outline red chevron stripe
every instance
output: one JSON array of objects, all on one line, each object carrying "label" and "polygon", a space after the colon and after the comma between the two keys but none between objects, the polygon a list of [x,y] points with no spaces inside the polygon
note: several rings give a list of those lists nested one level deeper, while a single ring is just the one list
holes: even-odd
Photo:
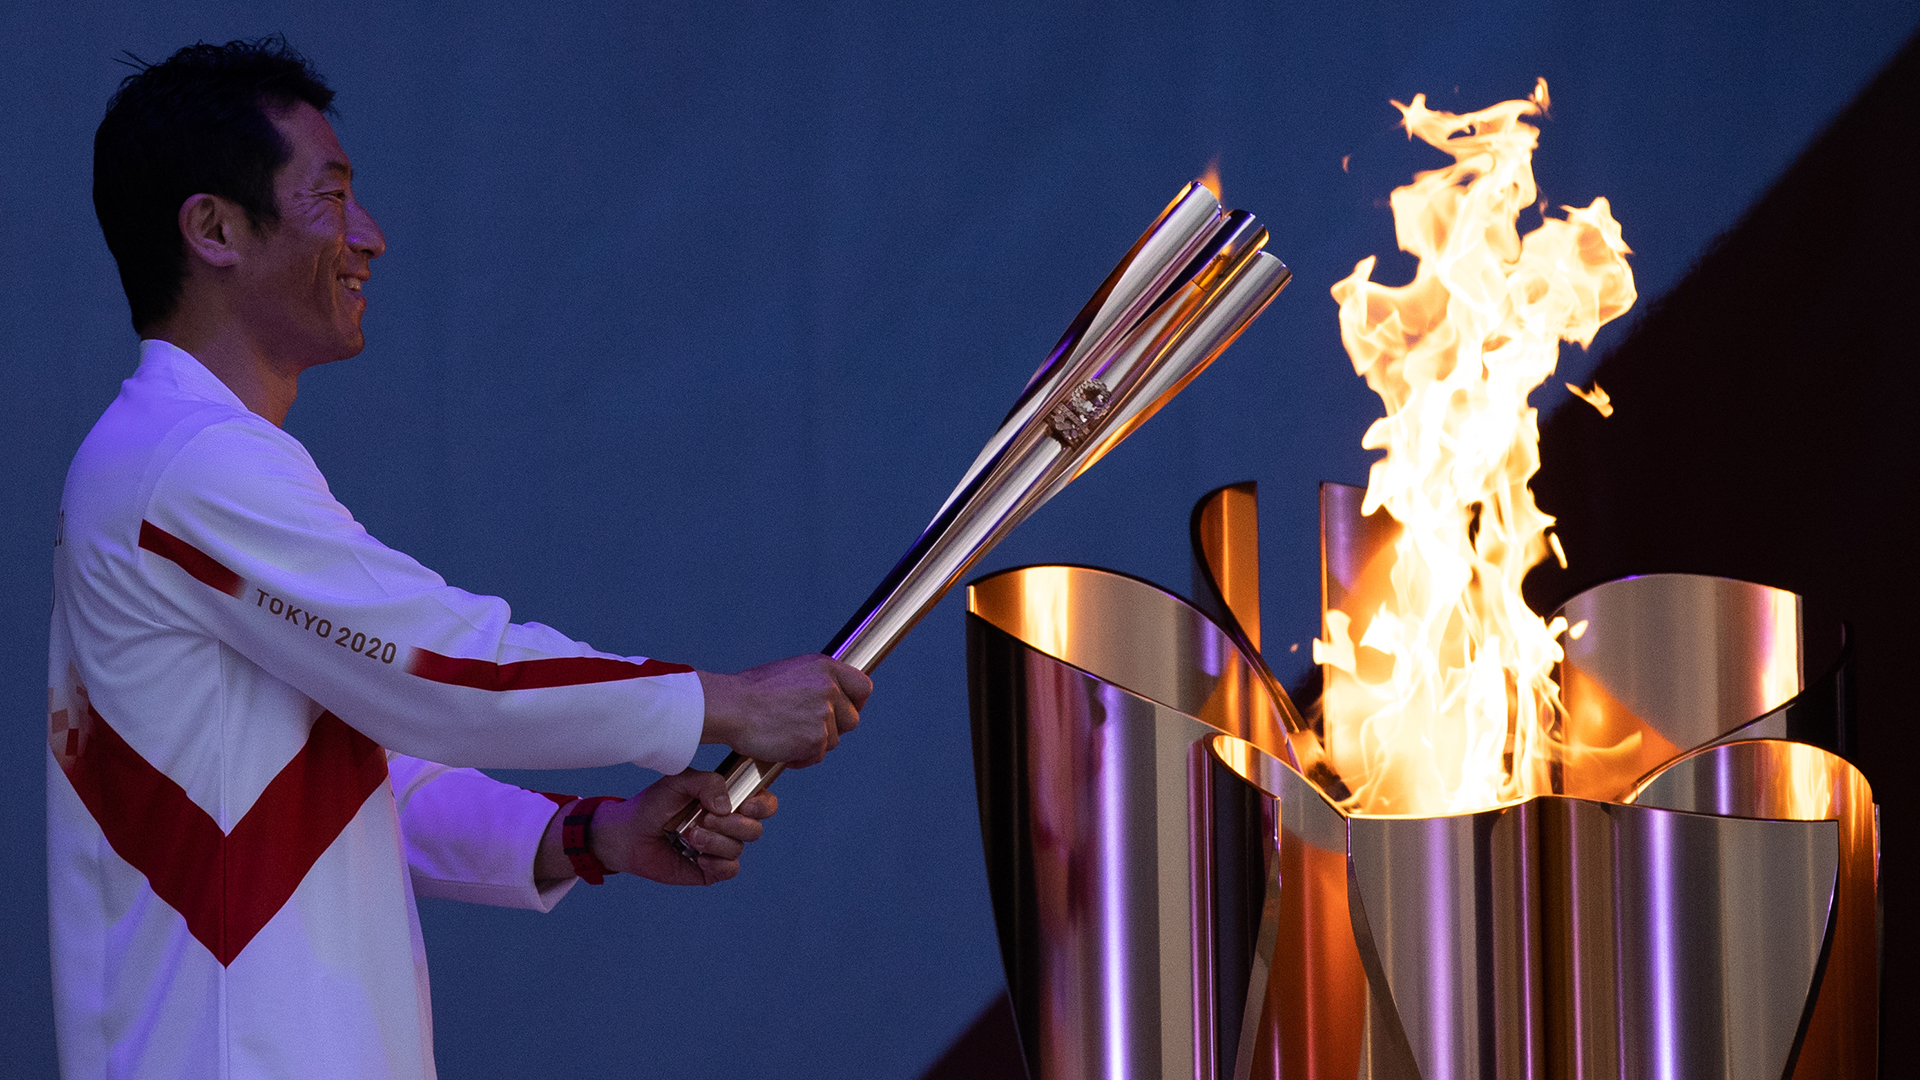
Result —
[{"label": "red chevron stripe", "polygon": [[196,579],[217,590],[237,598],[244,594],[244,580],[236,573],[193,545],[144,520],[141,524],[138,545],[178,564]]},{"label": "red chevron stripe", "polygon": [[268,785],[231,833],[222,833],[216,821],[189,798],[179,784],[142,758],[89,703],[77,755],[59,759],[72,785],[116,853],[146,876],[155,893],[184,917],[191,933],[227,966],[284,905],[319,858],[389,775],[382,748],[328,712],[314,722],[307,743]]},{"label": "red chevron stripe", "polygon": [[690,666],[649,659],[639,664],[606,657],[568,657],[539,659],[500,664],[476,659],[449,657],[416,647],[410,654],[406,669],[410,674],[436,682],[493,691],[551,688],[656,676],[693,671]]}]

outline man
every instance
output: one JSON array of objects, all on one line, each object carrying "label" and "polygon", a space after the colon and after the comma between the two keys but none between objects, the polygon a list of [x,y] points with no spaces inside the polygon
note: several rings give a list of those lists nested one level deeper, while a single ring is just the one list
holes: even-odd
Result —
[{"label": "man", "polygon": [[[596,651],[539,624],[512,624],[505,601],[466,593],[368,535],[336,500],[300,443],[280,429],[304,369],[359,354],[369,268],[386,241],[352,191],[353,168],[325,117],[333,92],[281,41],[189,47],[124,81],[96,135],[94,199],[142,340],[140,366],[77,452],[62,500],[50,652],[49,872],[58,1034],[63,1073],[77,1077],[424,1077],[434,1075],[425,962],[414,904],[416,893],[547,910],[582,876],[621,872],[687,885],[728,879],[776,806],[769,793],[728,814],[719,777],[685,770],[698,742],[722,743],[758,758],[812,764],[856,724],[871,685],[860,672],[822,656],[797,657],[731,676]],[[496,782],[469,766],[583,768],[633,760],[669,775],[628,802],[541,795]],[[698,859],[676,855],[661,836],[664,820],[693,798],[717,814],[689,837]]]}]

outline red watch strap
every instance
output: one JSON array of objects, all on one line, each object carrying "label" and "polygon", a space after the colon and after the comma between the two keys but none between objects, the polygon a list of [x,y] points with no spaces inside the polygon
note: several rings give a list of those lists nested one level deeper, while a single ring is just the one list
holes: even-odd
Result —
[{"label": "red watch strap", "polygon": [[568,809],[562,823],[562,848],[578,876],[593,885],[602,884],[604,877],[617,872],[607,869],[592,851],[591,825],[592,817],[600,804],[609,801],[624,801],[614,796],[597,796],[580,800]]}]

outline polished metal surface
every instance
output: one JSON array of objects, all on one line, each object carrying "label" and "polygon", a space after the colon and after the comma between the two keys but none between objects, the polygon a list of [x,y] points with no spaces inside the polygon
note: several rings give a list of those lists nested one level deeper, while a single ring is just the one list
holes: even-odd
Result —
[{"label": "polished metal surface", "polygon": [[1877,1071],[1879,944],[1877,926],[1879,842],[1871,789],[1860,772],[1840,757],[1808,744],[1771,739],[1735,742],[1704,748],[1676,760],[1639,785],[1625,800],[1636,805],[1735,817],[1838,822],[1839,864],[1831,941],[1817,997],[1806,1017],[1806,1034],[1793,1077],[1873,1077]]},{"label": "polished metal surface", "polygon": [[1801,693],[1773,711],[1725,734],[1716,742],[1723,743],[1756,739],[1782,739],[1818,747],[1850,760],[1856,751],[1853,738],[1855,727],[1854,704],[1855,699],[1853,645],[1843,634],[1841,652],[1827,671],[1808,685]]},{"label": "polished metal surface", "polygon": [[1033,1080],[1214,1077],[1213,988],[1207,978],[1211,949],[1207,814],[1195,769],[1205,764],[1199,742],[1213,730],[1192,717],[1108,683],[1020,642],[977,616],[968,616],[976,766],[986,860],[1010,997]]},{"label": "polished metal surface", "polygon": [[1838,827],[1827,821],[1773,821],[1703,815],[1543,795],[1510,807],[1451,818],[1351,818],[1349,840],[1355,932],[1371,983],[1399,1030],[1370,1027],[1369,1042],[1409,1048],[1421,1076],[1635,1076],[1779,1078],[1792,1060],[1827,938],[1839,859]]},{"label": "polished metal surface", "polygon": [[1291,280],[1291,272],[1277,259],[1261,250],[1267,239],[1267,230],[1254,225],[1252,217],[1235,210],[1213,242],[1218,250],[1202,250],[1205,265],[1191,280],[1170,292],[1159,311],[1164,317],[1147,323],[1100,369],[1099,379],[1114,387],[1113,400],[1096,431],[1085,441],[1078,455],[1049,482],[1035,506],[1051,498],[1105,455],[1172,399],[1238,337]]},{"label": "polished metal surface", "polygon": [[[1223,214],[1204,190],[1192,186],[1165,212],[1094,304],[1099,310],[1076,321],[1091,336],[1078,340],[1071,329],[1038,384],[1033,384],[918,541],[827,650],[855,667],[870,668],[982,553],[1098,459],[1231,342],[1285,284],[1286,269],[1260,251],[1267,234],[1240,211]],[[1054,437],[1046,418],[1097,379],[1109,396],[1097,412],[1082,414],[1087,427],[1070,448]],[[1158,265],[1141,263],[1149,255],[1166,260]],[[1125,309],[1118,317],[1108,313],[1116,305]]]},{"label": "polished metal surface", "polygon": [[[982,578],[969,589],[969,670],[983,835],[1009,985],[1032,1076],[1250,1078],[1679,1077],[1795,1079],[1873,1075],[1877,1006],[1877,814],[1863,778],[1840,757],[1801,742],[1727,739],[1757,730],[1842,731],[1850,708],[1847,659],[1800,695],[1797,596],[1745,583],[1667,575],[1610,583],[1569,603],[1569,618],[1602,644],[1568,652],[1589,715],[1629,726],[1609,759],[1568,757],[1560,779],[1569,788],[1607,788],[1604,798],[1544,795],[1454,817],[1347,816],[1299,764],[1303,741],[1258,654],[1257,509],[1252,485],[1232,485],[1202,498],[1192,518],[1197,606],[1136,578],[1086,567],[1028,567]],[[1358,517],[1360,489],[1327,485],[1322,491],[1325,595],[1349,603],[1384,576],[1392,519]],[[1658,754],[1655,767],[1620,779],[1635,753]],[[1692,753],[1662,748],[1676,738],[1698,740]]]},{"label": "polished metal surface", "polygon": [[1198,500],[1190,518],[1190,543],[1193,553],[1193,601],[1220,626],[1238,628],[1250,650],[1257,653],[1261,646],[1258,510],[1256,485],[1251,481],[1220,487]]},{"label": "polished metal surface", "polygon": [[1593,798],[1618,798],[1638,779],[1679,754],[1714,741],[1780,707],[1803,690],[1799,596],[1787,591],[1730,579],[1687,574],[1654,574],[1609,581],[1578,594],[1559,610],[1569,625],[1559,677],[1565,708],[1566,793]]},{"label": "polished metal surface", "polygon": [[[1837,963],[1825,951],[1852,940],[1841,922],[1872,935],[1871,893],[1862,904],[1847,889],[1841,857],[1871,835],[1863,826],[1844,844],[1840,825],[1813,818],[1825,795],[1871,812],[1870,799],[1844,763],[1811,747],[1774,743],[1766,752],[1720,748],[1660,790],[1709,814],[1546,796],[1467,816],[1418,818],[1345,817],[1285,764],[1244,742],[1218,735],[1210,752],[1271,801],[1270,876],[1256,954],[1267,981],[1252,984],[1236,1077],[1752,1077],[1873,1075],[1834,1057],[1817,1025],[1807,1033],[1799,1071],[1788,1075],[1825,959],[1829,981]],[[1732,815],[1743,809],[1796,820],[1760,820]]]},{"label": "polished metal surface", "polygon": [[1284,754],[1288,743],[1279,717],[1235,640],[1188,601],[1138,579],[1090,567],[1040,566],[1003,571],[969,585],[969,670],[983,831],[1010,992],[1034,1077],[1220,1076],[1233,1064],[1264,887],[1258,807],[1237,788],[1215,789],[1223,772],[1206,753],[1206,738],[1227,731]]},{"label": "polished metal surface", "polygon": [[1392,594],[1388,577],[1394,560],[1392,546],[1399,533],[1399,524],[1384,508],[1371,515],[1361,515],[1366,487],[1327,482],[1319,485],[1321,536],[1321,613],[1340,609],[1353,620],[1350,633],[1359,641],[1378,606]]},{"label": "polished metal surface", "polygon": [[[1366,983],[1350,933],[1347,913],[1344,821],[1321,790],[1252,744],[1225,734],[1210,738],[1210,802],[1214,807],[1214,971],[1219,1076],[1354,1077],[1366,1007]],[[1190,517],[1194,601],[1250,656],[1258,656],[1261,638],[1257,486],[1247,482],[1220,487],[1199,499]],[[1291,764],[1318,759],[1319,741],[1298,721],[1288,737],[1296,752]],[[1219,706],[1228,716],[1258,715],[1259,703],[1237,701],[1228,683]]]},{"label": "polished metal surface", "polygon": [[[1215,198],[1196,182],[1180,192],[1096,292],[920,537],[824,651],[869,672],[970,567],[1018,524],[1127,437],[1219,355],[1287,284],[1291,272],[1263,249],[1268,233],[1243,211],[1224,212]],[[777,777],[783,767],[732,755],[721,766],[734,807]],[[668,824],[675,842],[705,814],[692,805]]]},{"label": "polished metal surface", "polygon": [[[1343,799],[1349,794],[1328,760],[1321,738],[1268,667],[1260,648],[1259,549],[1257,485],[1250,481],[1216,488],[1197,501],[1189,520],[1194,604],[1226,634],[1244,660],[1245,684],[1238,681],[1244,672],[1237,667],[1227,672],[1216,706],[1225,716],[1250,718],[1237,726],[1276,724],[1287,740],[1287,760],[1332,798]],[[1218,722],[1223,729],[1235,729],[1233,722]],[[1255,739],[1270,750],[1271,744]]]},{"label": "polished metal surface", "polygon": [[1348,911],[1347,820],[1318,790],[1280,760],[1243,741],[1222,734],[1208,740],[1209,753],[1264,800],[1262,901],[1232,1071],[1221,1076],[1329,1080],[1347,1080],[1359,1074],[1368,1009],[1368,987]]},{"label": "polished metal surface", "polygon": [[1011,569],[977,580],[968,587],[968,611],[1031,647],[1114,685],[1201,720],[1217,730],[1241,737],[1279,756],[1288,752],[1285,731],[1243,654],[1225,632],[1191,603],[1141,579],[1094,568],[1052,565]]}]

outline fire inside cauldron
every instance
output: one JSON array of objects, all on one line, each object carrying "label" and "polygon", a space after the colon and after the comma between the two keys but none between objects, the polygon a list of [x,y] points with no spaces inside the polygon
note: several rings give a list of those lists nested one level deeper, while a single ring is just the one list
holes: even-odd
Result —
[{"label": "fire inside cauldron", "polygon": [[[1561,614],[1589,626],[1560,668],[1572,717],[1642,755],[1679,747],[1635,781],[1608,792],[1620,760],[1590,772],[1574,761],[1553,772],[1558,790],[1467,813],[1430,816],[1347,814],[1298,768],[1247,639],[1259,640],[1252,485],[1213,493],[1195,510],[1197,605],[1134,577],[1086,567],[1032,566],[991,575],[970,586],[969,661],[983,836],[1012,1005],[1032,1077],[1873,1076],[1877,1023],[1877,817],[1865,779],[1833,750],[1846,723],[1848,656],[1808,687],[1798,684],[1798,597],[1760,585],[1691,575],[1653,575],[1608,583],[1572,599]],[[1323,488],[1329,592],[1339,588],[1342,544],[1378,522],[1333,516],[1358,504],[1357,488]]]},{"label": "fire inside cauldron", "polygon": [[[1385,451],[1366,488],[1322,487],[1324,693],[1297,712],[1260,659],[1256,508],[1251,484],[1215,491],[1194,510],[1195,603],[1125,575],[1078,567],[1030,567],[992,575],[969,587],[969,660],[983,835],[1012,1003],[1029,1073],[1036,1077],[1872,1076],[1877,1032],[1877,825],[1870,790],[1838,751],[1848,705],[1846,664],[1804,686],[1797,596],[1759,585],[1682,574],[1636,577],[1590,589],[1544,620],[1520,599],[1520,579],[1549,553],[1567,558],[1525,485],[1537,466],[1537,422],[1526,397],[1552,373],[1561,339],[1584,343],[1635,299],[1624,243],[1603,199],[1520,236],[1515,222],[1536,200],[1529,162],[1538,132],[1521,119],[1547,104],[1544,82],[1532,97],[1461,117],[1403,105],[1408,130],[1455,159],[1394,193],[1396,231],[1421,266],[1407,286],[1374,285],[1369,259],[1335,289],[1348,354],[1387,406],[1363,444]],[[1580,395],[1606,412],[1598,386]]]}]

